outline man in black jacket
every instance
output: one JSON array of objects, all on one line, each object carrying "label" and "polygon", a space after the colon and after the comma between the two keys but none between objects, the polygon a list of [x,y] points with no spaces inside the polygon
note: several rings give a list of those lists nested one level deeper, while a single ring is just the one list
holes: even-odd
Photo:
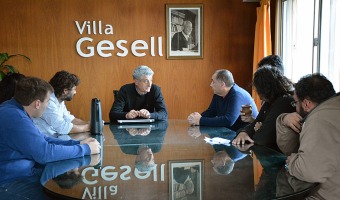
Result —
[{"label": "man in black jacket", "polygon": [[121,87],[115,100],[110,111],[109,117],[111,122],[121,119],[129,119],[142,118],[160,120],[166,120],[168,117],[168,113],[160,87],[152,83],[152,79],[154,73],[149,67],[141,65],[135,69],[133,75],[134,83],[127,84]]}]

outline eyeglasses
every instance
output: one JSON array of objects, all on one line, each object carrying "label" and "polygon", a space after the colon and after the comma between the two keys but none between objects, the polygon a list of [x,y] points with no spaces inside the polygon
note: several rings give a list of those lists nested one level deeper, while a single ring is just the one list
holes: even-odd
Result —
[{"label": "eyeglasses", "polygon": [[296,104],[299,102],[297,101],[292,101],[291,104],[292,107],[296,107]]},{"label": "eyeglasses", "polygon": [[152,80],[146,79],[141,79],[143,80],[138,80],[141,82],[145,84],[150,84],[148,83],[152,84]]}]

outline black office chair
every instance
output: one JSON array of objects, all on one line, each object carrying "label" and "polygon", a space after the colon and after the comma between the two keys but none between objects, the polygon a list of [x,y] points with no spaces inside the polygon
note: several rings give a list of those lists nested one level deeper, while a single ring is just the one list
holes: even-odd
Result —
[{"label": "black office chair", "polygon": [[113,90],[114,100],[118,97],[119,90]]}]

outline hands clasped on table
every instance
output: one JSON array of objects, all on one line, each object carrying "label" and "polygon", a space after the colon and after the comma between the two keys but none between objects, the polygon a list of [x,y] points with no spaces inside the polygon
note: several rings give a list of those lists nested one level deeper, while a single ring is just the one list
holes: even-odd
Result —
[{"label": "hands clasped on table", "polygon": [[138,135],[142,136],[146,136],[151,132],[151,128],[127,128],[126,130],[128,131],[131,136],[135,136]]},{"label": "hands clasped on table", "polygon": [[189,124],[192,125],[200,125],[200,118],[202,117],[200,113],[196,112],[195,112],[193,113],[192,113],[189,115],[187,119]]},{"label": "hands clasped on table", "polygon": [[145,118],[149,119],[151,115],[149,111],[145,109],[142,109],[138,111],[134,110],[132,110],[125,115],[126,119],[133,119],[139,117]]}]

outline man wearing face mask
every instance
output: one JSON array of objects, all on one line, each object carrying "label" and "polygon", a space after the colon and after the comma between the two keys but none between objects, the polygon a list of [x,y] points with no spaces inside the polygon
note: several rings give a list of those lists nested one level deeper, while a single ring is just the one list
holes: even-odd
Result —
[{"label": "man wearing face mask", "polygon": [[288,156],[286,161],[288,170],[290,174],[301,180],[308,182],[320,183],[320,189],[312,195],[314,199],[340,199],[340,153],[340,149],[339,145],[340,139],[340,125],[339,121],[340,111],[340,98],[339,93],[336,95],[332,84],[327,78],[320,74],[312,74],[302,77],[295,85],[294,99],[296,106],[296,112],[287,114],[288,113],[281,114],[277,119],[276,125],[277,129],[277,143],[280,150]]},{"label": "man wearing face mask", "polygon": [[134,70],[133,75],[134,83],[127,84],[121,87],[116,98],[115,99],[109,114],[110,121],[113,122],[120,119],[131,119],[140,118],[160,120],[166,120],[168,117],[168,113],[160,87],[152,83],[154,72],[148,67],[143,65],[138,67]]}]

